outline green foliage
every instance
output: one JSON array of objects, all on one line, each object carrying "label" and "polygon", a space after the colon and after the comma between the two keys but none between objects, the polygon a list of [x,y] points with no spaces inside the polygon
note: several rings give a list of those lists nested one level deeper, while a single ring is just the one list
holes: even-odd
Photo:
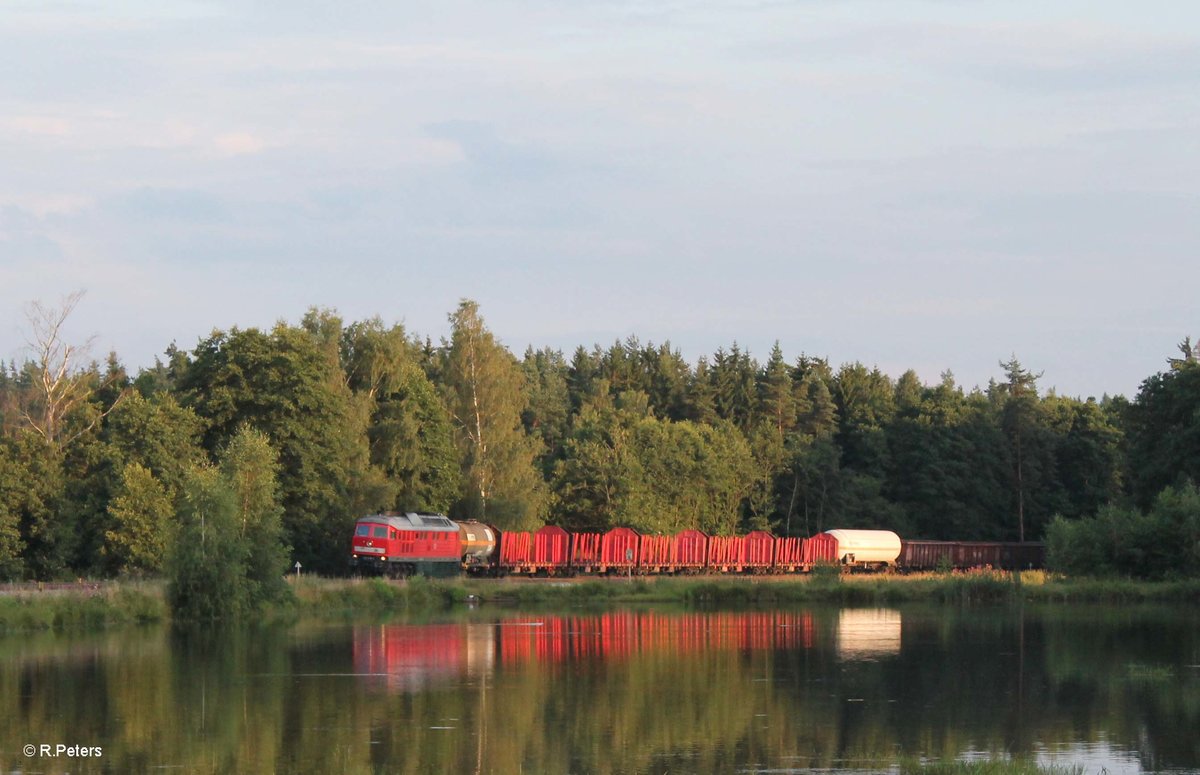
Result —
[{"label": "green foliage", "polygon": [[126,572],[122,552],[112,553],[114,536],[109,533],[119,533],[121,527],[114,522],[110,507],[114,499],[125,493],[123,478],[127,465],[136,464],[148,470],[173,502],[186,470],[204,460],[204,454],[198,443],[200,421],[191,410],[183,408],[169,393],[159,393],[148,399],[134,391],[105,416],[98,433],[80,438],[64,456],[65,500],[73,506],[65,517],[71,529],[76,557],[71,559],[71,565],[85,572],[110,574]]},{"label": "green foliage", "polygon": [[58,452],[30,433],[20,432],[13,439],[0,438],[0,542],[0,562],[9,578],[22,574],[41,579],[59,578],[65,575],[70,551],[74,544],[73,526],[63,514],[65,485],[61,457]]},{"label": "green foliage", "polygon": [[1129,406],[1126,415],[1132,492],[1140,506],[1147,507],[1161,490],[1184,479],[1200,482],[1200,361],[1179,360],[1170,371],[1153,375],[1144,381],[1135,402]]},{"label": "green foliage", "polygon": [[1057,517],[1047,530],[1047,562],[1052,569],[1073,575],[1118,576],[1146,579],[1200,576],[1200,490],[1190,482],[1178,487],[1167,487],[1155,500],[1151,508],[1144,513],[1135,508],[1112,505],[1105,506],[1093,517],[1073,520]]},{"label": "green foliage", "polygon": [[453,427],[449,416],[434,387],[419,369],[410,365],[400,374],[394,389],[379,400],[369,433],[373,461],[397,487],[395,508],[402,511],[418,511],[447,512],[461,491],[462,477],[453,440]]},{"label": "green foliage", "polygon": [[[102,437],[108,446],[113,461],[118,464],[135,463],[147,468],[170,494],[177,492],[189,468],[203,461],[203,451],[199,445],[202,423],[193,411],[180,405],[174,396],[168,393],[160,393],[148,399],[135,392],[111,412],[106,419]],[[122,466],[117,468],[120,475]]]},{"label": "green foliage", "polygon": [[743,351],[735,341],[728,352],[720,347],[714,355],[709,376],[713,391],[713,396],[717,417],[729,421],[744,431],[751,426],[758,403],[756,383],[757,364],[751,359],[749,352]]},{"label": "green foliage", "polygon": [[122,471],[120,483],[115,496],[110,502],[107,510],[113,526],[105,534],[106,542],[103,550],[118,573],[135,575],[161,571],[168,541],[168,533],[174,510],[171,496],[150,470],[136,463],[128,463]]},{"label": "green foliage", "polygon": [[176,621],[214,621],[235,619],[290,599],[290,593],[284,579],[288,562],[288,547],[284,542],[277,480],[278,458],[266,435],[246,425],[238,429],[222,452],[219,467],[197,467],[188,472],[179,501],[178,525],[170,549],[168,599]]},{"label": "green foliage", "polygon": [[561,353],[546,348],[537,352],[530,348],[526,351],[522,364],[526,387],[527,403],[521,415],[522,423],[527,433],[541,437],[544,447],[544,452],[541,458],[541,470],[545,477],[552,473],[554,462],[562,455],[562,447],[569,429],[571,410],[571,398],[568,385],[569,371]]},{"label": "green foliage", "polygon": [[23,572],[22,552],[24,548],[20,535],[17,516],[0,505],[0,579],[9,580],[20,578]]},{"label": "green foliage", "polygon": [[341,359],[348,383],[358,400],[368,406],[370,417],[366,432],[370,447],[370,462],[385,478],[392,495],[387,506],[402,511],[423,511],[446,512],[459,495],[461,480],[450,417],[435,388],[421,367],[422,356],[415,343],[409,342],[401,325],[385,329],[381,321],[375,319],[345,327],[341,337]]},{"label": "green foliage", "polygon": [[0,438],[0,579],[13,580],[22,577],[24,569],[23,557],[25,545],[21,532],[22,518],[29,505],[24,497],[22,461],[16,446]]},{"label": "green foliage", "polygon": [[168,562],[169,573],[168,600],[174,620],[202,622],[233,619],[245,613],[248,607],[245,573],[248,549],[240,534],[235,497],[230,485],[216,468],[206,467],[191,471],[185,480],[180,500],[178,524]]},{"label": "green foliage", "polygon": [[277,478],[278,467],[277,456],[266,435],[247,426],[242,426],[221,454],[220,470],[233,495],[238,536],[246,552],[245,566],[246,598],[250,608],[259,608],[286,598],[288,593],[284,576],[288,569],[290,549],[285,542],[282,526],[282,508],[279,501]]},{"label": "green foliage", "polygon": [[370,465],[366,431],[370,418],[370,403],[352,394],[341,367],[340,320],[331,314],[313,311],[300,328],[279,324],[268,334],[256,330],[216,332],[198,345],[179,384],[186,403],[205,421],[204,447],[215,455],[245,423],[265,433],[279,453],[279,483],[286,539],[304,566],[318,572],[343,569],[345,539],[358,513],[383,508],[393,497],[382,473]]},{"label": "green foliage", "polygon": [[651,533],[672,533],[691,528],[728,535],[738,527],[740,505],[751,489],[755,478],[754,458],[744,437],[730,422],[709,426],[687,421],[673,422],[654,418],[626,393],[624,406],[615,404],[604,394],[582,408],[556,469],[554,482],[562,523],[574,529],[601,530],[620,525]]}]

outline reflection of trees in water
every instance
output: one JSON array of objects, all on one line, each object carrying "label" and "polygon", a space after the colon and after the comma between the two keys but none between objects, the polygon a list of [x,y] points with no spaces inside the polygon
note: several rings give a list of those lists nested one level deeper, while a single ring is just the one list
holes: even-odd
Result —
[{"label": "reflection of trees in water", "polygon": [[190,772],[253,771],[321,772],[728,771],[754,765],[811,768],[894,762],[901,754],[951,758],[968,749],[1025,754],[1044,746],[1101,740],[1141,747],[1144,764],[1194,767],[1200,760],[1194,733],[1200,726],[1200,643],[1196,615],[1174,611],[1100,617],[1059,609],[1044,612],[905,610],[900,620],[885,612],[846,613],[833,610],[713,614],[625,613],[600,616],[528,617],[506,625],[473,622],[424,628],[387,625],[216,633],[129,632],[90,638],[47,638],[22,650],[0,642],[0,771],[28,764],[4,758],[29,739],[105,745],[103,760],[62,762],[73,771],[140,771],[175,764]]},{"label": "reflection of trees in water", "polygon": [[1075,714],[1073,733],[1090,740],[1105,739],[1138,751],[1143,767],[1154,770],[1172,767],[1197,767],[1200,762],[1200,666],[1200,613],[1194,609],[1132,607],[1072,618],[1045,616],[1046,664],[1053,701],[1065,707],[1077,706],[1083,697],[1092,711],[1089,715]]}]

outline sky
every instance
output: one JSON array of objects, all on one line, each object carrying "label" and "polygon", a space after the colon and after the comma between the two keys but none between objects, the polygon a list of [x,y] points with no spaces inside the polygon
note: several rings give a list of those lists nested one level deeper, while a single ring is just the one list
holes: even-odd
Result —
[{"label": "sky", "polygon": [[571,350],[637,336],[643,343],[670,341],[690,362],[735,342],[763,361],[777,339],[789,361],[803,354],[876,366],[895,378],[911,367],[929,384],[949,369],[963,386],[985,385],[1013,354],[1062,395],[1135,394],[1142,379],[1164,368],[1183,337],[1200,335],[1200,2],[1079,0],[677,0],[314,2],[310,0],[4,0],[0,16],[0,359],[26,357],[27,306],[86,290],[66,332],[81,341],[94,335],[97,358],[113,349],[130,369],[149,366],[171,343],[188,350],[214,330],[298,321],[309,307],[333,308],[348,321],[378,316],[436,341],[449,333],[448,315],[464,297],[476,300],[489,327],[518,356],[529,346]]}]

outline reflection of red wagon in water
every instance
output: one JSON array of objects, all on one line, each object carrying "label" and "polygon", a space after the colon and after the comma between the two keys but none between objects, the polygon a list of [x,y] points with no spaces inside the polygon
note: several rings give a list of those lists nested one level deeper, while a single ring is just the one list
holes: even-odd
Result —
[{"label": "reflection of red wagon in water", "polygon": [[393,692],[420,691],[435,685],[453,683],[464,675],[484,675],[490,671],[495,661],[495,628],[491,625],[457,623],[453,624],[403,625],[392,624],[355,627],[353,633],[353,652],[354,672],[367,685]]}]

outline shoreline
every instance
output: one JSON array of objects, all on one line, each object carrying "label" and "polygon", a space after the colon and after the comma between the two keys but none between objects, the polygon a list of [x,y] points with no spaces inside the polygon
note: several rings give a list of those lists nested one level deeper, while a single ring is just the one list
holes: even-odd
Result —
[{"label": "shoreline", "polygon": [[[279,621],[447,611],[483,604],[538,608],[638,604],[673,604],[687,607],[756,606],[804,604],[873,605],[928,603],[947,606],[1038,603],[1056,605],[1097,604],[1200,603],[1200,579],[1146,582],[1123,579],[1069,579],[1038,571],[1020,572],[976,571],[950,574],[870,575],[631,577],[526,578],[406,580],[288,577],[293,600],[277,607],[266,620]],[[171,622],[163,580],[149,580],[20,585],[0,585],[0,634],[28,631],[100,630],[105,628]]]},{"label": "shoreline", "polygon": [[817,575],[799,576],[691,577],[525,578],[386,581],[382,579],[304,579],[292,582],[299,614],[320,616],[394,612],[483,604],[526,606],[570,606],[604,604],[678,604],[688,606],[811,604],[878,605],[925,602],[945,605],[1022,603],[1079,604],[1200,603],[1200,580],[1149,582],[1127,580],[1065,579],[1038,571],[1016,573],[984,571],[948,574],[886,575]]}]

